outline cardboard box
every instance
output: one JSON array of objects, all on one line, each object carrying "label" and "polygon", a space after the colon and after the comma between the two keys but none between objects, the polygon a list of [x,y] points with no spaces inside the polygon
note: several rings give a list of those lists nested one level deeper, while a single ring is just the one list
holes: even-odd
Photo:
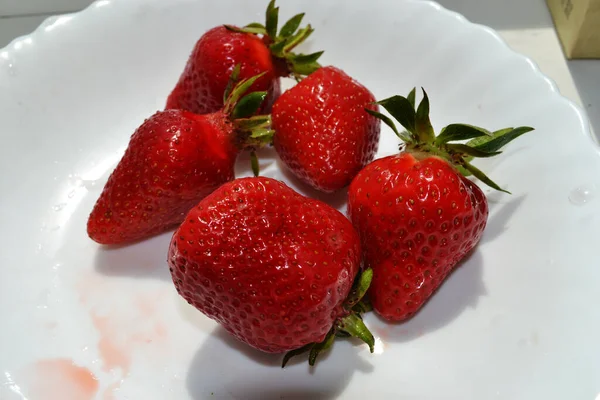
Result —
[{"label": "cardboard box", "polygon": [[560,39],[565,53],[568,58],[600,58],[600,0],[546,0],[550,10]]}]

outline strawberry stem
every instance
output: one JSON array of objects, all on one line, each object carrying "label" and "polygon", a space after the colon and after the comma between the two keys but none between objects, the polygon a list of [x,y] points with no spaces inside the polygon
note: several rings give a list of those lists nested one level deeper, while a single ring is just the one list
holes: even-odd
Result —
[{"label": "strawberry stem", "polygon": [[255,151],[251,151],[250,154],[251,165],[254,176],[257,177],[259,176],[259,162]]},{"label": "strawberry stem", "polygon": [[356,314],[349,314],[348,316],[342,319],[338,322],[337,329],[347,333],[351,336],[358,338],[364,342],[368,345],[371,353],[375,352],[374,351],[374,337],[364,323],[362,319]]}]

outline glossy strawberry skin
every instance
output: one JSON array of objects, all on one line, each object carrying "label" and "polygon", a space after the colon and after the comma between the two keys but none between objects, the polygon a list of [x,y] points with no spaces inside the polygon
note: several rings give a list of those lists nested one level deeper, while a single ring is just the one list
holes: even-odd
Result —
[{"label": "glossy strawberry skin", "polygon": [[367,89],[340,70],[333,67],[322,67],[279,97],[273,106],[272,119],[275,132],[274,145],[281,159],[298,178],[317,189],[326,192],[333,192],[347,186],[358,172],[373,159],[378,147],[380,130],[380,121],[366,112],[363,108],[378,109],[373,96]]},{"label": "glossy strawberry skin", "polygon": [[341,213],[322,202],[301,196],[281,182],[269,178],[260,177],[238,179],[222,186],[192,209],[174,235],[169,250],[168,261],[175,286],[180,295],[199,310],[222,325],[238,339],[262,351],[276,353],[298,348],[312,342],[320,342],[331,328],[334,321],[345,313],[342,303],[346,298],[360,266],[360,248],[359,239],[351,224]]},{"label": "glossy strawberry skin", "polygon": [[402,321],[414,315],[431,296],[455,267],[474,247],[480,239],[487,222],[488,208],[485,196],[478,186],[464,177],[443,159],[434,156],[405,153],[376,160],[359,173],[350,186],[348,213],[361,238],[366,266],[373,268],[374,275],[369,294],[375,311],[388,321]]},{"label": "glossy strawberry skin", "polygon": [[233,166],[239,150],[234,143],[231,123],[222,112],[200,116],[182,110],[169,110],[156,113],[142,124],[131,137],[127,150],[108,180],[88,219],[87,229],[89,237],[101,244],[122,244],[145,238],[166,230],[180,223],[191,208],[220,185],[234,178]]},{"label": "glossy strawberry skin", "polygon": [[223,95],[234,68],[238,63],[241,67],[239,80],[246,79],[264,72],[265,73],[251,88],[248,92],[257,91],[267,91],[268,95],[262,110],[268,112],[273,102],[280,95],[280,82],[269,49],[259,37],[251,34],[234,32],[229,30],[223,26],[219,26],[208,31],[198,40],[176,85],[167,100],[166,109],[181,109],[199,114],[211,113],[220,110],[223,106]]}]

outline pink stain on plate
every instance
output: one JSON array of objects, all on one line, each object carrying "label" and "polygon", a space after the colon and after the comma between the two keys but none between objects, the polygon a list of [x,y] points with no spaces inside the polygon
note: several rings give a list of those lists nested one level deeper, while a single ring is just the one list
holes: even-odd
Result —
[{"label": "pink stain on plate", "polygon": [[165,340],[169,334],[167,328],[161,320],[159,310],[161,305],[171,291],[165,289],[152,293],[141,293],[131,296],[130,300],[134,307],[123,309],[114,306],[109,314],[102,314],[96,308],[96,304],[106,304],[106,293],[111,291],[111,280],[89,272],[82,274],[77,285],[80,303],[87,308],[93,325],[99,336],[97,347],[103,371],[108,372],[119,370],[121,378],[108,386],[98,398],[105,400],[114,400],[124,380],[129,375],[132,364],[133,353],[141,351],[145,352],[151,349],[158,355],[166,351]]},{"label": "pink stain on plate", "polygon": [[115,368],[121,368],[124,377],[128,374],[131,363],[131,356],[130,347],[126,340],[119,340],[118,330],[111,324],[110,316],[99,316],[94,312],[90,312],[93,324],[100,336],[98,344],[98,350],[103,363],[103,370],[108,372]]},{"label": "pink stain on plate", "polygon": [[43,324],[47,330],[53,330],[57,328],[58,324],[57,322],[53,321]]},{"label": "pink stain on plate", "polygon": [[97,379],[89,369],[74,364],[72,360],[68,359],[47,359],[39,361],[30,368],[29,374],[31,381],[29,386],[28,399],[33,400],[64,400],[68,399],[87,400],[93,400],[97,394],[99,385]]},{"label": "pink stain on plate", "polygon": [[102,399],[103,400],[116,400],[116,392],[120,391],[120,386],[121,382],[116,382],[112,384],[103,392]]},{"label": "pink stain on plate", "polygon": [[155,334],[158,339],[164,339],[167,337],[168,333],[166,326],[162,323],[159,322],[155,324]]}]

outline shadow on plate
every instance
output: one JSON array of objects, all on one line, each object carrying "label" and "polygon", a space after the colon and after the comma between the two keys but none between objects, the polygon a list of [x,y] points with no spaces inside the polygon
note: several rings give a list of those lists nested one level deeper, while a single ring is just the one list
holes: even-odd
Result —
[{"label": "shadow on plate", "polygon": [[310,367],[307,362],[307,354],[294,357],[283,370],[281,367],[282,355],[263,353],[237,340],[219,325],[212,333],[195,355],[189,369],[187,379],[187,388],[192,399],[218,398],[251,400],[308,399],[323,400],[337,398],[347,386],[355,371],[369,373],[373,371],[373,366],[358,355],[361,344],[346,340],[340,340],[327,352],[320,356],[315,367]]},{"label": "shadow on plate", "polygon": [[103,246],[98,249],[95,256],[94,264],[96,272],[105,276],[120,277],[151,278],[171,281],[170,273],[167,262],[167,254],[172,232],[168,232],[152,238],[128,245],[118,246]]},{"label": "shadow on plate", "polygon": [[[383,341],[398,341],[403,342],[410,341],[444,327],[456,319],[467,309],[476,307],[480,298],[487,294],[483,280],[483,258],[479,246],[484,243],[492,241],[500,237],[507,229],[511,217],[522,204],[527,196],[511,197],[508,202],[504,203],[490,201],[490,205],[495,211],[490,217],[480,244],[460,264],[450,275],[425,306],[412,318],[406,322],[395,324],[389,324],[377,317],[371,316],[368,321],[374,334],[379,335]],[[493,192],[503,196],[500,192]]]},{"label": "shadow on plate", "polygon": [[483,259],[480,251],[476,249],[470,256],[461,263],[419,312],[411,319],[403,323],[390,324],[377,317],[371,316],[367,319],[367,324],[375,336],[379,336],[383,342],[404,342],[411,341],[442,328],[451,323],[467,309],[477,307],[479,299],[487,294],[483,281]]}]

